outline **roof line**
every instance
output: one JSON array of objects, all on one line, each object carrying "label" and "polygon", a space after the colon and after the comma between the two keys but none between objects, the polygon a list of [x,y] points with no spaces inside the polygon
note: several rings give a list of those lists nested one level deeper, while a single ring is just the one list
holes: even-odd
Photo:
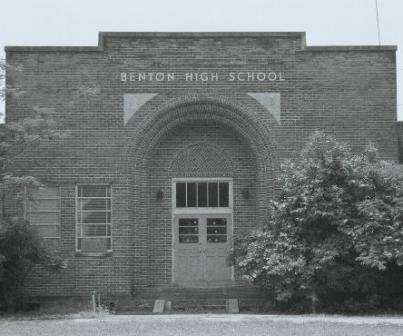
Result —
[{"label": "roof line", "polygon": [[134,38],[140,39],[145,38],[231,38],[286,38],[293,37],[301,39],[301,43],[297,51],[302,52],[338,51],[396,51],[398,46],[390,45],[356,45],[352,46],[350,45],[310,46],[306,46],[306,32],[99,32],[98,46],[7,46],[4,48],[6,52],[12,51],[23,52],[104,52],[105,37]]},{"label": "roof line", "polygon": [[99,32],[99,37],[105,37],[109,36],[114,37],[129,37],[146,38],[153,37],[170,38],[174,37],[187,38],[201,37],[199,38],[219,37],[223,38],[240,37],[296,37],[305,37],[306,33],[304,32],[258,32],[254,31],[246,32],[239,32],[235,31],[227,32],[208,31],[202,32],[196,32],[187,31],[183,32]]},{"label": "roof line", "polygon": [[399,48],[395,45],[331,45],[329,46],[308,46],[304,49],[298,50],[299,52],[324,51],[395,51]]},{"label": "roof line", "polygon": [[282,38],[295,37],[301,39],[301,48],[305,48],[305,40],[306,32],[99,32],[98,37],[98,46],[5,46],[5,51],[18,51],[25,52],[23,51],[42,52],[46,51],[53,52],[99,52],[104,50],[104,41],[106,37],[133,38],[201,38],[263,38],[271,37]]},{"label": "roof line", "polygon": [[10,51],[33,52],[88,52],[102,52],[103,48],[96,46],[90,47],[92,46],[5,46],[4,49],[6,52]]}]

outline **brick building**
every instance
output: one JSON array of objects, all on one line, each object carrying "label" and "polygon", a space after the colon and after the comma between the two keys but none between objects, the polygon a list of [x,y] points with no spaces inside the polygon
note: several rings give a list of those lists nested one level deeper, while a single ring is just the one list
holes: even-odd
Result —
[{"label": "brick building", "polygon": [[234,236],[242,235],[256,227],[264,220],[267,202],[276,192],[275,180],[280,161],[293,155],[315,130],[321,129],[351,143],[354,150],[362,150],[369,140],[376,144],[383,159],[398,160],[396,125],[396,71],[395,46],[306,46],[305,33],[100,33],[98,47],[6,47],[6,58],[12,69],[7,73],[6,86],[19,88],[25,93],[19,97],[9,96],[6,102],[7,121],[15,120],[42,108],[52,110],[69,131],[67,138],[42,144],[38,152],[27,155],[26,160],[36,159],[31,172],[44,180],[48,187],[37,192],[26,213],[45,240],[54,245],[68,261],[68,268],[53,276],[38,268],[29,283],[28,293],[35,296],[86,296],[92,289],[110,295],[123,295],[148,289],[205,287],[226,288],[242,284],[234,269],[226,265],[225,260]]}]

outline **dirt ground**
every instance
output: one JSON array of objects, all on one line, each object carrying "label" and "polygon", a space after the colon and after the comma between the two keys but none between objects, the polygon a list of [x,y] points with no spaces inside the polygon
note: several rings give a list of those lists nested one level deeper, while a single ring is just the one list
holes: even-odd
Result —
[{"label": "dirt ground", "polygon": [[229,335],[302,336],[403,336],[403,317],[353,317],[312,315],[306,316],[266,315],[246,315],[242,314],[232,315],[195,314],[175,315],[106,315],[91,317],[81,314],[62,317],[42,319],[30,319],[6,318],[0,319],[0,336],[11,336],[63,336],[67,335],[94,336],[116,335],[121,336],[166,336],[178,336],[209,335],[225,336]]}]

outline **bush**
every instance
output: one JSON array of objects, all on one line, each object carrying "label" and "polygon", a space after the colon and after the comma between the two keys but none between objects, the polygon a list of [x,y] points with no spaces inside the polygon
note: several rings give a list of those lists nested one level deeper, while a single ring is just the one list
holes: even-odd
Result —
[{"label": "bush", "polygon": [[20,218],[3,219],[0,221],[0,295],[1,305],[3,309],[12,310],[17,310],[23,308],[22,292],[25,279],[34,265],[38,264],[50,269],[55,270],[66,266],[63,261],[55,252],[47,249],[27,221]]},{"label": "bush", "polygon": [[[403,280],[403,176],[401,168],[396,164],[379,160],[376,148],[370,144],[362,154],[353,154],[347,144],[341,143],[321,132],[316,132],[296,158],[285,162],[282,166],[279,178],[281,193],[269,206],[270,214],[265,228],[237,241],[233,253],[233,261],[245,277],[261,286],[270,290],[279,307],[304,307],[311,310],[315,304],[323,310],[362,311],[385,308],[397,294],[403,299],[402,291],[397,287]],[[389,283],[390,288],[394,288],[394,293],[390,293],[383,283]]]}]

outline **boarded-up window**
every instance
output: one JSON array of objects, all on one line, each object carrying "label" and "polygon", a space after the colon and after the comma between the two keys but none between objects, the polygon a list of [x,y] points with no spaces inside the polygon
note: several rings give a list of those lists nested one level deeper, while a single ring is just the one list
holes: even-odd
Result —
[{"label": "boarded-up window", "polygon": [[48,240],[60,238],[60,191],[59,187],[44,187],[46,188],[41,188],[34,191],[28,196],[26,213],[28,220],[38,233],[39,236]]},{"label": "boarded-up window", "polygon": [[111,191],[111,187],[107,185],[77,185],[76,206],[76,223],[77,251],[91,253],[100,253],[112,250],[112,211],[111,204],[112,200]]}]

